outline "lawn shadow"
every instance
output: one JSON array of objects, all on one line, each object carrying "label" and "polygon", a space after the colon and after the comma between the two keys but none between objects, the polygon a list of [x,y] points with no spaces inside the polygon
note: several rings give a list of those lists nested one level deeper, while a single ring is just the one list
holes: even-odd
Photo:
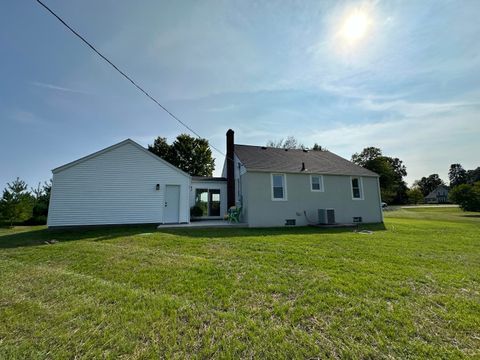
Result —
[{"label": "lawn shadow", "polygon": [[186,228],[166,229],[158,230],[155,225],[141,225],[75,228],[67,229],[50,230],[46,228],[21,231],[4,235],[0,235],[0,249],[35,246],[51,246],[46,243],[54,240],[61,243],[66,242],[83,240],[102,241],[148,233],[167,234],[193,238],[210,238],[253,237],[264,236],[289,235],[329,234],[353,232],[355,230],[385,231],[386,229],[383,223],[378,224],[363,224],[356,228],[334,228],[302,227],[251,228]]},{"label": "lawn shadow", "polygon": [[159,229],[156,231],[163,233],[187,237],[198,238],[212,238],[245,237],[271,236],[280,235],[298,235],[321,234],[350,233],[356,230],[385,231],[387,227],[382,223],[376,224],[363,224],[356,227],[324,228],[307,226],[295,227],[283,227],[261,228],[246,228],[234,227],[230,228],[226,227],[218,228],[181,228]]},{"label": "lawn shadow", "polygon": [[88,227],[82,228],[60,229],[46,229],[48,228],[21,231],[5,235],[0,235],[0,248],[11,248],[31,246],[49,245],[45,242],[54,240],[60,242],[65,242],[91,239],[95,241],[101,241],[114,239],[119,237],[132,236],[148,232],[151,233],[156,231],[156,225],[133,225],[131,226],[126,226],[96,227],[92,228]]},{"label": "lawn shadow", "polygon": [[475,218],[480,218],[480,214],[467,214],[463,215],[459,215],[462,217]]}]

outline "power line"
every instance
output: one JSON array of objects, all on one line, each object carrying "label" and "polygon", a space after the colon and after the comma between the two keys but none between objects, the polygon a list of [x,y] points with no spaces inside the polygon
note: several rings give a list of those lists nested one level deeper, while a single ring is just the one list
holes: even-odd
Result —
[{"label": "power line", "polygon": [[[199,138],[203,138],[198,133],[187,124],[171,112],[163,105],[151,95],[131,77],[128,75],[110,60],[105,56],[93,45],[74,29],[68,24],[58,15],[56,13],[40,0],[35,0],[52,15],[70,31],[99,56],[119,73],[134,86],[164,111],[171,117]],[[219,153],[225,156],[227,155],[214,146],[210,144],[211,147]]]}]

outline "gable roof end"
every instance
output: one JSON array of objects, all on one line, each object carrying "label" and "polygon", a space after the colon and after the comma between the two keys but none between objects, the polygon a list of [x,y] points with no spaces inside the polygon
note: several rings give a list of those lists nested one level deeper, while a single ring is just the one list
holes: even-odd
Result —
[{"label": "gable roof end", "polygon": [[186,176],[191,177],[190,175],[178,168],[168,162],[155,154],[151,152],[133,140],[129,138],[120,142],[81,158],[58,167],[53,169],[51,173],[58,173],[69,168],[93,158],[113,150],[122,146],[126,144],[130,144],[152,157],[176,171]]}]

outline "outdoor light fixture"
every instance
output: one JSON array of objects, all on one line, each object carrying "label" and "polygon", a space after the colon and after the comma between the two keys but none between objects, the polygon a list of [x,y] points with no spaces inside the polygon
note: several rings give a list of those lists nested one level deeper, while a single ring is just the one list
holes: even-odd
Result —
[{"label": "outdoor light fixture", "polygon": [[160,184],[156,184],[156,189],[157,191],[160,190]]}]

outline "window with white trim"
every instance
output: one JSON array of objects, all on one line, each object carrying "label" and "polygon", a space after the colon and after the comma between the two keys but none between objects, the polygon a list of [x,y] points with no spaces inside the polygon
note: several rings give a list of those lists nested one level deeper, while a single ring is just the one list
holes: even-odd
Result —
[{"label": "window with white trim", "polygon": [[352,194],[352,198],[358,200],[363,200],[363,188],[362,179],[359,177],[351,177]]},{"label": "window with white trim", "polygon": [[287,199],[286,188],[286,179],[285,174],[271,174],[272,192],[272,200],[285,200]]},{"label": "window with white trim", "polygon": [[323,192],[324,190],[323,180],[323,176],[321,175],[311,175],[310,178],[311,191],[316,192]]}]

